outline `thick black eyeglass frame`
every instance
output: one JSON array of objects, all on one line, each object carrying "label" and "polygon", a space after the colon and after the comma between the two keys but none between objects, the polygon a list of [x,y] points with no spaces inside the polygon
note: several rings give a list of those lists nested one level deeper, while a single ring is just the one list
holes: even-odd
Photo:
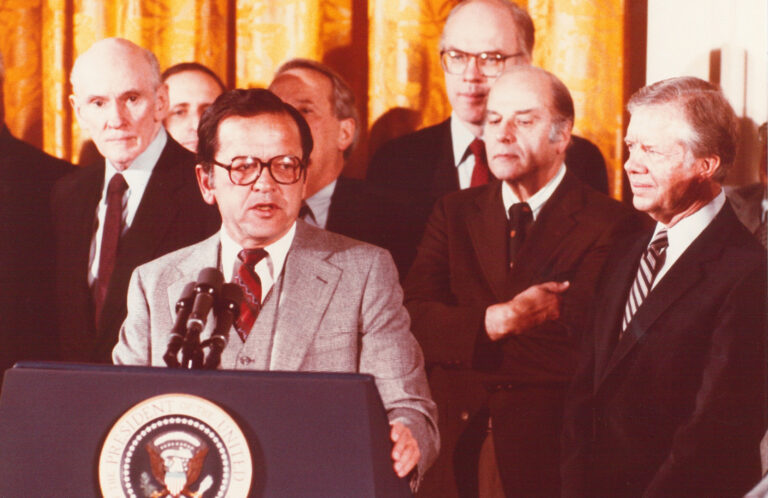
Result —
[{"label": "thick black eyeglass frame", "polygon": [[[298,182],[306,171],[306,164],[299,158],[292,155],[279,155],[273,157],[266,161],[264,161],[254,156],[238,156],[233,158],[233,162],[239,158],[250,159],[255,164],[259,164],[259,171],[253,180],[247,183],[239,183],[234,181],[232,177],[232,164],[223,164],[213,159],[208,162],[227,170],[229,179],[232,184],[240,186],[251,186],[260,178],[265,168],[267,169],[272,179],[277,183],[283,185],[290,185]],[[274,160],[288,157],[296,160],[299,172],[295,180],[291,182],[285,182],[277,179],[272,171],[272,165]]]}]

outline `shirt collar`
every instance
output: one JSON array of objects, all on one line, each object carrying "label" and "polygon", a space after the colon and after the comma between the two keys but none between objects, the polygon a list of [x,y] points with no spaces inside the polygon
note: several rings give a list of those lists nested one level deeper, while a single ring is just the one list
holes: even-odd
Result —
[{"label": "shirt collar", "polygon": [[465,124],[458,118],[454,111],[450,118],[450,122],[451,136],[453,149],[454,165],[458,167],[461,162],[463,162],[464,156],[471,142],[476,138]]},{"label": "shirt collar", "polygon": [[[563,162],[555,175],[544,186],[526,201],[531,209],[534,221],[543,206],[551,196],[564,178],[566,170],[565,164]],[[509,208],[514,204],[521,202],[506,182],[502,182],[502,200],[508,217]]]},{"label": "shirt collar", "polygon": [[656,225],[653,236],[663,228],[667,229],[668,244],[667,255],[667,259],[675,259],[691,244],[712,221],[724,206],[726,198],[723,190],[721,189],[718,195],[700,209],[688,216],[682,219],[670,228],[666,227],[663,223],[659,222]]},{"label": "shirt collar", "polygon": [[333,180],[333,181],[318,191],[313,195],[305,200],[306,203],[312,211],[312,215],[320,228],[324,228],[327,224],[328,214],[330,208],[332,195],[333,195],[338,180]]},{"label": "shirt collar", "polygon": [[[286,234],[276,241],[264,247],[269,256],[265,258],[269,274],[273,280],[281,273],[289,250],[295,235],[296,225],[295,220]],[[235,267],[239,263],[238,256],[243,247],[233,240],[222,225],[220,232],[222,272],[227,283],[232,280]],[[262,264],[264,260],[258,264]]]},{"label": "shirt collar", "polygon": [[160,157],[167,142],[167,135],[163,127],[160,127],[159,131],[149,145],[125,170],[121,172],[116,169],[108,159],[104,159],[106,164],[102,199],[106,202],[106,190],[110,180],[116,174],[121,173],[131,191],[142,191],[148,182],[152,172]]}]

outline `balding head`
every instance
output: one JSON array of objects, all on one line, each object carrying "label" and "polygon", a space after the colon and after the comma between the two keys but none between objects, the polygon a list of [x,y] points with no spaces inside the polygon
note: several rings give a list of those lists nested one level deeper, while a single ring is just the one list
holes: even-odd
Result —
[{"label": "balding head", "polygon": [[135,66],[136,70],[140,68],[144,71],[154,89],[160,86],[162,82],[160,67],[157,59],[152,52],[139,46],[128,40],[121,38],[106,38],[95,43],[75,60],[70,76],[73,92],[77,94],[77,87],[82,77],[92,77],[94,69],[103,68],[103,63],[113,58],[120,60],[142,60],[143,64]]},{"label": "balding head", "polygon": [[100,152],[117,169],[121,171],[129,167],[154,139],[160,129],[168,107],[167,87],[161,82],[159,66],[153,54],[127,40],[115,38],[98,41],[76,59],[70,79],[74,90],[70,99],[79,123],[89,134]]}]

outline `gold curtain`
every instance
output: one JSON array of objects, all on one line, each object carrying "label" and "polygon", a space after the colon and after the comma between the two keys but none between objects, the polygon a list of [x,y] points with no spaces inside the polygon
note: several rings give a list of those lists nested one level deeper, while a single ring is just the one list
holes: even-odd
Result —
[{"label": "gold curtain", "polygon": [[[212,68],[232,87],[266,86],[280,63],[291,57],[305,57],[324,61],[336,69],[349,81],[357,97],[364,125],[362,142],[349,164],[347,174],[362,177],[368,156],[385,139],[444,120],[451,112],[445,95],[436,46],[446,15],[459,0],[179,0],[0,0],[0,50],[5,57],[6,73],[5,94],[6,122],[13,133],[60,157],[76,160],[82,134],[74,121],[67,99],[71,89],[67,78],[74,58],[96,40],[111,36],[123,36],[155,52],[163,68],[181,61],[198,61]],[[576,103],[575,131],[598,144],[608,163],[612,191],[618,198],[620,190],[622,113],[624,0],[518,0],[530,11],[537,29],[534,63],[556,73],[569,87]]]}]

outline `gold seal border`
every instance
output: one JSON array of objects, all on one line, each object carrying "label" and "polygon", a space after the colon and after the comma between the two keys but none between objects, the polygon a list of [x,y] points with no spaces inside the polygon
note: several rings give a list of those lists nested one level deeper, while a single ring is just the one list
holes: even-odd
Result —
[{"label": "gold seal border", "polygon": [[246,498],[250,489],[252,474],[252,460],[248,443],[241,429],[228,413],[212,402],[197,396],[181,393],[169,393],[148,398],[127,410],[115,423],[105,439],[100,455],[98,468],[99,480],[102,495],[108,498],[127,498],[123,491],[121,482],[123,471],[121,467],[123,454],[132,437],[146,424],[158,419],[176,416],[186,416],[195,418],[206,424],[218,434],[229,455],[231,468],[230,483],[226,493],[227,498]]}]

